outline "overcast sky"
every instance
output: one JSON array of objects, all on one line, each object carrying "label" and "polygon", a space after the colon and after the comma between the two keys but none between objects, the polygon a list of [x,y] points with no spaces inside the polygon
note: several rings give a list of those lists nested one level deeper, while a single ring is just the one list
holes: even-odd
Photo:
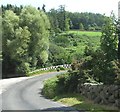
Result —
[{"label": "overcast sky", "polygon": [[88,12],[99,13],[103,14],[105,13],[108,17],[113,9],[113,11],[117,17],[118,15],[118,3],[120,0],[0,0],[0,4],[6,5],[7,4],[18,5],[16,6],[23,5],[31,5],[37,7],[42,7],[43,4],[47,5],[46,6],[46,10],[48,11],[52,8],[53,8],[57,9],[59,5],[64,5],[66,6],[66,10],[68,11],[75,12]]}]

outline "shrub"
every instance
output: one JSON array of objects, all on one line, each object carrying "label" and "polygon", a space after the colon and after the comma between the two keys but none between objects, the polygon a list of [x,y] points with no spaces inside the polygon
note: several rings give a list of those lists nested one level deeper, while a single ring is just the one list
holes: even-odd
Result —
[{"label": "shrub", "polygon": [[60,70],[65,70],[65,68],[60,66],[57,68]]},{"label": "shrub", "polygon": [[53,98],[57,93],[56,89],[57,91],[57,84],[58,80],[56,76],[55,78],[49,79],[45,81],[44,86],[42,90],[42,92],[45,96],[49,98]]},{"label": "shrub", "polygon": [[22,63],[16,68],[16,73],[19,73],[26,74],[30,72],[30,64],[26,62]]}]

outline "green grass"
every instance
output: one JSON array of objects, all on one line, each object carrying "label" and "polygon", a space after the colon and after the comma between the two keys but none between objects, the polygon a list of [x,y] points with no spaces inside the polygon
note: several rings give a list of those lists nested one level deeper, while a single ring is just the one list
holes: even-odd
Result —
[{"label": "green grass", "polygon": [[50,70],[40,70],[31,72],[27,74],[27,76],[31,76],[38,75],[45,73],[52,72],[56,72],[56,70],[54,69]]},{"label": "green grass", "polygon": [[66,49],[69,51],[73,51],[73,55],[79,54],[83,55],[84,54],[84,50],[86,46],[93,46],[91,47],[95,50],[100,46],[100,42],[101,32],[86,31],[68,31],[65,33],[70,34],[74,34],[75,35],[73,39],[74,40],[77,42],[77,46],[68,46]]},{"label": "green grass", "polygon": [[117,111],[118,112],[116,107],[107,106],[105,105],[95,104],[91,101],[80,95],[80,94],[75,93],[73,94],[67,94],[56,96],[53,100],[64,104],[72,107],[78,110],[89,110],[86,112],[109,112],[113,110],[114,112]]},{"label": "green grass", "polygon": [[68,31],[68,33],[74,33],[80,35],[93,36],[101,36],[102,33],[100,32],[88,31],[84,31],[72,30],[74,31],[70,30],[72,31]]},{"label": "green grass", "polygon": [[[33,71],[28,73],[27,76],[28,76],[41,75],[42,74],[52,72],[57,72],[57,70],[56,69],[46,70],[38,70],[40,69]],[[68,70],[66,67],[64,70],[59,70],[61,71]]]}]

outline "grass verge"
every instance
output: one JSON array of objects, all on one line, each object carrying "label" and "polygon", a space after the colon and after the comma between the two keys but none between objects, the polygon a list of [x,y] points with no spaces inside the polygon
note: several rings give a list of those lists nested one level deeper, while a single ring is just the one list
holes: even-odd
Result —
[{"label": "grass verge", "polygon": [[112,107],[104,105],[96,104],[95,104],[91,101],[82,96],[79,95],[81,94],[75,93],[73,94],[69,94],[59,95],[53,98],[53,100],[64,104],[72,107],[77,109],[78,110],[86,110],[88,112],[119,112],[116,107]]},{"label": "grass verge", "polygon": [[[26,75],[29,76],[40,75],[44,73],[55,72],[57,72],[57,70],[56,69],[52,69],[50,70],[36,70],[29,73]],[[58,72],[68,70],[69,69],[66,69],[62,70],[58,71]]]},{"label": "grass verge", "polygon": [[45,73],[52,72],[56,72],[56,70],[54,69],[52,70],[44,70],[34,71],[27,74],[27,76],[31,76],[38,75]]}]

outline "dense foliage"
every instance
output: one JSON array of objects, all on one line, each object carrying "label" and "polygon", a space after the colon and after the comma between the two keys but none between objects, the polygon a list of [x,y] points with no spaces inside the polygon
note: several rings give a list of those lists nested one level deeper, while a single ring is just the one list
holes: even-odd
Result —
[{"label": "dense foliage", "polygon": [[[116,25],[113,19],[111,18],[110,17],[109,21],[108,22],[108,18],[105,25],[102,30],[102,32],[100,48],[99,48],[94,51],[93,50],[93,49],[89,47],[85,49],[85,58],[84,56],[85,61],[82,62],[84,63],[78,63],[79,66],[75,67],[75,68],[80,70],[78,71],[82,71],[85,70],[85,72],[83,73],[87,74],[88,77],[91,77],[98,82],[101,82],[105,84],[116,84],[120,83],[120,64],[118,60],[119,58],[119,53],[117,53],[119,48],[118,45],[118,34],[116,29],[117,29]],[[89,60],[86,60],[86,55],[88,58],[89,56]],[[85,66],[84,68],[79,67],[81,66]]]},{"label": "dense foliage", "polygon": [[65,31],[71,29],[89,30],[94,31],[100,31],[102,27],[105,22],[105,20],[107,17],[100,14],[89,13],[85,12],[87,13],[80,13],[76,12],[72,13],[72,12],[65,11],[65,6],[61,6],[57,9],[52,9],[48,12],[47,13],[50,19],[51,24],[52,28],[55,32]]},{"label": "dense foliage", "polygon": [[[117,27],[113,18],[109,18],[109,22],[107,18],[107,20],[102,30],[101,42],[100,47],[95,50],[90,46],[87,46],[85,49],[84,53],[84,57],[79,60],[73,62],[71,66],[72,70],[69,70],[67,74],[61,75],[58,76],[53,79],[49,79],[47,82],[46,80],[43,90],[44,95],[50,98],[52,98],[61,93],[72,92],[72,93],[77,91],[78,84],[83,84],[87,82],[92,83],[101,83],[106,85],[115,84],[120,84],[120,67],[119,56],[117,52],[119,51],[119,43],[118,32]],[[48,88],[50,88],[50,92],[49,90]],[[53,86],[50,86],[51,85]],[[54,91],[56,92],[53,92]]]},{"label": "dense foliage", "polygon": [[22,9],[20,14],[18,15],[11,10],[6,10],[3,14],[3,21],[2,19],[3,25],[3,44],[2,42],[3,50],[3,74],[12,73],[26,74],[27,73],[31,70],[29,69],[34,69],[39,66],[42,66],[48,59],[49,40],[48,38],[49,36],[49,32],[50,26],[49,21],[47,17],[43,11],[39,11],[34,8],[30,6],[27,6]]},{"label": "dense foliage", "polygon": [[49,60],[48,65],[49,65],[53,64],[51,65],[66,64],[70,64],[72,61],[77,59],[77,60],[81,58],[82,56],[83,58],[84,52],[84,48],[85,50],[86,46],[91,46],[94,50],[98,48],[100,45],[100,38],[101,34],[100,32],[96,32],[94,33],[96,34],[91,34],[95,32],[89,32],[72,31],[68,31],[63,33],[62,33],[54,35],[53,37],[53,34],[50,38],[50,42],[49,55]]}]

